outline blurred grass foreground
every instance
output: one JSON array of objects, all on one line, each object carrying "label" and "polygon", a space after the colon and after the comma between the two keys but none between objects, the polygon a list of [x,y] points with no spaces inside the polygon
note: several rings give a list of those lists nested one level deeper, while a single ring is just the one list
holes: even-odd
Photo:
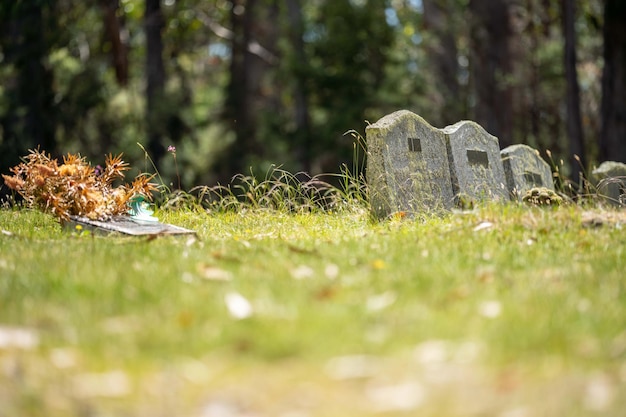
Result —
[{"label": "blurred grass foreground", "polygon": [[5,208],[0,211],[0,416],[355,416],[366,415],[475,416],[556,416],[626,415],[626,312],[624,211],[569,205],[553,208],[527,207],[515,204],[483,206],[472,211],[410,220],[400,216],[375,223],[361,204],[324,211],[242,206],[237,210],[206,210],[199,207],[161,208],[156,214],[162,221],[197,230],[197,237],[144,239],[64,231],[51,216],[30,210]]}]

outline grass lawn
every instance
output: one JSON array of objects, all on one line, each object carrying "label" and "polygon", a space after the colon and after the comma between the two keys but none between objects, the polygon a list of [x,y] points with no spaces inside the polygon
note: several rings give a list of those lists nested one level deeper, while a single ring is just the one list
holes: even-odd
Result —
[{"label": "grass lawn", "polygon": [[626,212],[566,206],[554,209],[493,205],[468,212],[415,220],[397,219],[373,223],[365,212],[293,214],[262,210],[216,213],[188,209],[157,212],[162,221],[197,230],[197,237],[161,237],[154,239],[96,235],[63,230],[53,217],[30,210],[0,209],[0,416],[187,416],[210,417],[261,416],[295,417],[383,415],[536,417],[541,416],[626,416]]}]

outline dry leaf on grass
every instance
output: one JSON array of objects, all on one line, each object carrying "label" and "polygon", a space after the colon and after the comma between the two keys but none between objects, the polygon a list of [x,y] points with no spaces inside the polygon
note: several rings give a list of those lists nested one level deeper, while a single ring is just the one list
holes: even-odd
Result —
[{"label": "dry leaf on grass", "polygon": [[229,312],[232,317],[239,320],[244,319],[250,317],[253,313],[253,309],[251,303],[244,297],[240,294],[235,292],[231,292],[226,294],[224,299]]},{"label": "dry leaf on grass", "polygon": [[39,343],[39,336],[34,330],[21,327],[1,326],[0,324],[0,349],[22,349],[26,350],[35,348]]},{"label": "dry leaf on grass", "polygon": [[202,278],[212,281],[228,281],[232,280],[232,276],[231,272],[215,266],[200,263],[197,268],[198,272]]}]

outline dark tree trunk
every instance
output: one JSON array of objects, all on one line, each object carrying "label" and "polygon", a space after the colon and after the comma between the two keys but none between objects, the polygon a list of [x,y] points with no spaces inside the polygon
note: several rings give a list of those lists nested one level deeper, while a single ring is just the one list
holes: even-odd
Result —
[{"label": "dark tree trunk", "polygon": [[247,98],[248,86],[249,82],[246,70],[251,58],[247,48],[251,38],[251,15],[255,0],[233,0],[230,15],[230,19],[232,35],[231,42],[231,58],[229,70],[229,81],[227,87],[223,116],[235,135],[235,143],[226,148],[222,157],[217,165],[218,180],[223,183],[228,183],[234,174],[242,173],[244,155],[247,155],[251,147],[253,129],[250,122],[249,104]]},{"label": "dark tree trunk", "polygon": [[163,59],[163,47],[162,32],[165,24],[159,0],[146,0],[145,7],[144,21],[146,38],[146,127],[148,143],[146,148],[154,162],[158,163],[165,153],[165,149],[162,138],[165,130],[163,117],[165,74]]},{"label": "dark tree trunk", "polygon": [[470,0],[469,5],[472,20],[471,27],[471,75],[473,82],[475,102],[474,112],[476,121],[480,124],[490,133],[498,137],[502,148],[512,144],[513,126],[513,95],[511,83],[512,69],[512,58],[510,48],[512,30],[510,22],[510,14],[508,0]]},{"label": "dark tree trunk", "polygon": [[441,109],[444,123],[451,124],[462,118],[464,106],[464,101],[460,95],[460,87],[458,79],[459,68],[457,44],[452,29],[454,25],[449,22],[452,8],[449,0],[423,0],[424,18],[425,29],[434,35],[434,41],[430,42],[427,50],[434,64],[434,72],[437,79],[437,90],[442,93],[443,105]]},{"label": "dark tree trunk", "polygon": [[[527,51],[529,59],[528,92],[526,99],[526,106],[528,110],[529,123],[524,127],[523,132],[524,137],[527,138],[527,143],[534,145],[540,136],[540,123],[541,109],[539,96],[540,84],[539,63],[537,53],[541,40],[541,26],[536,23],[535,19],[529,19],[528,26],[530,50]],[[526,7],[530,15],[534,15],[540,12],[541,7],[535,7],[535,0],[526,0]]]},{"label": "dark tree trunk", "polygon": [[624,22],[626,22],[626,2],[622,0],[606,0],[604,12],[604,66],[602,78],[602,97],[601,110],[602,128],[600,146],[600,155],[603,160],[612,160],[626,163],[626,30],[624,30]]},{"label": "dark tree trunk", "polygon": [[0,124],[2,132],[2,152],[0,152],[0,170],[5,174],[11,166],[16,165],[28,149],[39,147],[43,150],[54,153],[56,149],[56,138],[57,116],[54,105],[53,72],[44,65],[50,46],[50,40],[46,37],[47,29],[54,21],[54,8],[47,2],[25,2],[11,3],[11,8],[8,3],[1,6],[3,21],[0,30],[0,39],[4,56],[4,62],[12,64],[15,74],[12,80],[4,85],[4,96],[7,101],[7,109],[0,117]]},{"label": "dark tree trunk", "polygon": [[[574,0],[562,0],[562,19],[564,38],[564,65],[566,77],[566,99],[567,109],[566,118],[567,132],[569,139],[570,163],[571,177],[575,182],[579,181],[581,173],[584,172],[586,157],[584,146],[583,134],[580,107],[580,99],[577,69],[576,46],[575,19],[576,14]],[[578,155],[578,160],[574,157]]]},{"label": "dark tree trunk", "polygon": [[121,86],[126,86],[128,82],[128,49],[126,44],[123,39],[122,33],[123,29],[123,21],[118,17],[119,11],[119,0],[100,0],[100,4],[103,11],[103,19],[106,39],[110,44],[110,51],[117,82]]},{"label": "dark tree trunk", "polygon": [[235,143],[226,149],[216,170],[220,182],[229,181],[232,176],[248,170],[246,157],[263,157],[267,150],[269,143],[263,143],[257,124],[262,115],[276,117],[278,110],[276,95],[276,86],[267,82],[267,74],[277,63],[275,52],[278,35],[277,29],[278,7],[275,0],[234,0],[230,18],[231,22],[231,60],[223,116],[235,135]]},{"label": "dark tree trunk", "polygon": [[295,142],[296,158],[299,162],[303,171],[310,172],[312,159],[312,148],[310,126],[310,118],[308,102],[308,93],[306,85],[306,71],[305,66],[307,62],[303,41],[304,30],[300,0],[287,0],[287,4],[289,20],[289,34],[293,51],[293,61],[292,68],[295,80],[293,89],[295,112],[295,121],[296,127]]}]

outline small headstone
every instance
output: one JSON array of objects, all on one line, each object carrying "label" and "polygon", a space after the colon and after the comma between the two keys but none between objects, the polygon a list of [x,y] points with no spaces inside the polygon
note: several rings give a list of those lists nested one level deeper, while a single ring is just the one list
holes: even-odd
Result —
[{"label": "small headstone", "polygon": [[457,199],[457,203],[461,203],[460,199],[468,198],[473,201],[500,199],[498,200],[508,200],[508,191],[506,190],[504,173],[501,160],[498,138],[488,133],[477,123],[470,121],[461,121],[453,125],[445,127],[442,131],[445,135],[454,195]]},{"label": "small headstone", "polygon": [[605,161],[598,167],[592,171],[592,176],[595,187],[596,186],[598,195],[602,196],[607,202],[616,205],[626,205],[626,164],[620,162],[610,161]]},{"label": "small headstone", "polygon": [[538,151],[526,145],[520,144],[509,146],[500,152],[506,180],[506,183],[511,196],[515,199],[521,200],[527,191],[533,188],[542,187],[554,191],[554,186],[552,178],[552,172],[548,163],[541,158]]},{"label": "small headstone", "polygon": [[412,213],[452,208],[453,194],[444,133],[440,130],[435,128],[418,115],[406,110],[401,110],[388,115],[366,128],[366,134],[368,151],[367,168],[367,180],[370,190],[370,201],[374,216],[378,218],[384,218],[396,212]]},{"label": "small headstone", "polygon": [[110,220],[104,221],[91,220],[85,217],[77,216],[70,216],[70,220],[62,223],[64,227],[71,230],[87,230],[107,234],[115,232],[134,236],[196,234],[194,231],[180,227],[155,221],[147,221],[135,220],[128,216],[113,216]]}]

